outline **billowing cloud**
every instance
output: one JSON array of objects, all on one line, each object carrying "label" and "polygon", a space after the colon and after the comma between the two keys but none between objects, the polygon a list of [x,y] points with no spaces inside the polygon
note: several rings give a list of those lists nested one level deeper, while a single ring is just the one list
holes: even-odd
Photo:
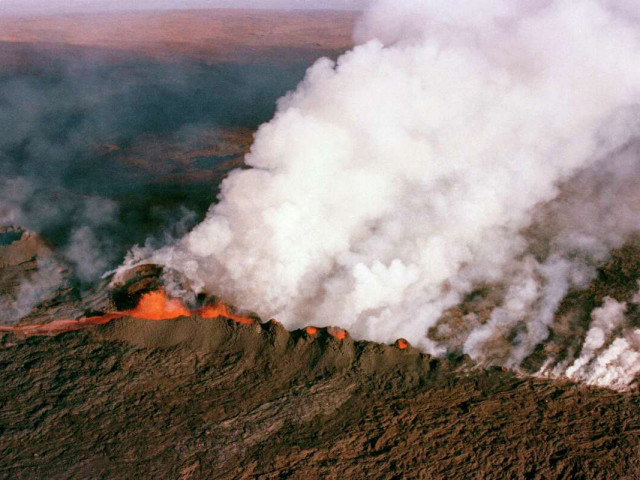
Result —
[{"label": "billowing cloud", "polygon": [[[637,139],[640,125],[640,29],[627,4],[590,0],[522,1],[406,1],[380,0],[367,12],[357,31],[361,44],[335,62],[323,58],[314,65],[298,88],[281,100],[275,118],[260,128],[247,162],[253,169],[233,172],[223,184],[218,204],[212,206],[206,219],[176,246],[151,253],[137,250],[127,262],[155,261],[182,273],[198,291],[214,293],[235,304],[294,327],[310,324],[344,326],[356,337],[388,342],[402,336],[429,353],[442,354],[455,348],[480,361],[497,362],[515,368],[548,336],[557,306],[569,288],[586,285],[598,265],[639,226]],[[444,313],[482,285],[492,285],[502,293],[498,308],[483,323],[470,317],[454,328],[455,343],[441,341],[429,334]],[[614,355],[629,347],[618,343]]]}]

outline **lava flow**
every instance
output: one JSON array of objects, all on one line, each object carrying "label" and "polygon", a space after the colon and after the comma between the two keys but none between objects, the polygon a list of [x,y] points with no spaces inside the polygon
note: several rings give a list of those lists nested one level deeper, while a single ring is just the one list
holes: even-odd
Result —
[{"label": "lava flow", "polygon": [[140,300],[135,308],[124,313],[128,316],[140,319],[153,320],[167,320],[177,318],[183,316],[190,316],[191,313],[180,300],[167,297],[163,290],[158,290],[147,293],[141,296]]},{"label": "lava flow", "polygon": [[254,324],[255,320],[249,317],[238,315],[230,311],[229,307],[221,303],[206,306],[195,311],[190,311],[181,300],[169,298],[163,290],[157,290],[142,295],[135,308],[118,312],[109,313],[98,316],[87,317],[76,320],[71,319],[55,320],[48,323],[16,326],[0,326],[0,332],[11,332],[28,336],[54,334],[73,331],[89,325],[100,325],[108,323],[115,319],[125,317],[132,317],[137,319],[158,321],[167,320],[194,315],[209,319],[223,317],[244,324]]},{"label": "lava flow", "polygon": [[194,314],[206,319],[222,317],[230,319],[242,324],[255,324],[256,322],[254,319],[246,316],[237,315],[229,311],[229,307],[226,305],[221,303],[217,303],[212,305],[208,305],[197,311]]},{"label": "lava flow", "polygon": [[[227,305],[219,302],[207,305],[193,311],[189,310],[181,300],[168,297],[163,290],[155,290],[142,295],[137,305],[132,309],[120,311],[78,319],[68,319],[56,320],[46,323],[15,326],[0,326],[0,332],[14,333],[26,336],[51,335],[73,331],[91,325],[102,325],[119,318],[130,317],[142,320],[162,321],[175,319],[182,317],[196,316],[207,319],[225,318],[246,325],[256,324],[257,320],[251,317],[235,314]],[[348,335],[346,330],[330,326],[326,331],[337,340],[345,340]],[[318,334],[318,327],[309,326],[305,328],[306,335],[313,336]],[[406,349],[408,344],[405,340],[401,339],[395,343],[401,349]]]}]

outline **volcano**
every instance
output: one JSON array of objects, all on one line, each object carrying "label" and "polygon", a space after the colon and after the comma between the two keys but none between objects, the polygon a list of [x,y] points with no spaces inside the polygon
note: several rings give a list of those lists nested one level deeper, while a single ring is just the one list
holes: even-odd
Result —
[{"label": "volcano", "polygon": [[[250,314],[241,315],[211,298],[199,298],[201,307],[191,312],[178,300],[169,299],[162,289],[161,268],[146,266],[131,272],[125,281],[108,290],[113,311],[88,318],[2,328],[0,358],[3,370],[2,425],[0,471],[12,478],[120,478],[122,473],[167,478],[337,478],[346,474],[351,478],[578,478],[632,478],[639,474],[640,420],[637,415],[640,399],[636,392],[625,393],[507,371],[500,367],[482,368],[465,356],[429,357],[400,338],[393,346],[355,340],[342,329],[312,327],[288,332],[275,318],[264,322]],[[563,310],[582,309],[604,295],[621,295],[637,277],[636,251],[620,251],[588,290],[570,295]],[[634,278],[624,278],[614,273],[627,268]]]},{"label": "volcano", "polygon": [[309,479],[599,479],[640,478],[640,168],[639,10],[599,0],[532,2],[459,2],[375,0],[368,12],[220,10],[75,14],[41,17],[0,15],[0,324],[0,478]]},{"label": "volcano", "polygon": [[287,332],[276,322],[248,326],[222,318],[212,320],[190,317],[161,322],[127,318],[61,335],[24,338],[4,333],[0,353],[3,374],[0,470],[6,478],[119,478],[123,475],[170,478],[380,478],[632,478],[638,474],[638,396],[560,382],[520,377],[500,369],[479,369],[466,359],[436,359],[412,349],[336,338],[322,328],[312,334],[303,331]]}]

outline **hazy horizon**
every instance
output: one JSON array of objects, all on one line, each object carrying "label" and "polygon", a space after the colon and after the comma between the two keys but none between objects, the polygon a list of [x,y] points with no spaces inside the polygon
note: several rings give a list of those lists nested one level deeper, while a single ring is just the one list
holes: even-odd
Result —
[{"label": "hazy horizon", "polygon": [[182,10],[195,9],[253,9],[276,10],[361,10],[368,4],[370,0],[242,0],[238,1],[228,0],[142,0],[133,5],[129,2],[119,0],[0,0],[0,15],[22,15],[84,13],[115,12],[122,11]]}]

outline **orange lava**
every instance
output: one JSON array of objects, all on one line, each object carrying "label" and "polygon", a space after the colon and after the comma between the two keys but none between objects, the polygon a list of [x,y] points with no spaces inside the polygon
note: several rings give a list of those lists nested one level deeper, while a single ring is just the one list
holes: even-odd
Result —
[{"label": "orange lava", "polygon": [[343,340],[347,337],[347,333],[346,330],[340,329],[329,329],[329,333],[335,338],[339,340]]},{"label": "orange lava", "polygon": [[305,330],[308,335],[316,335],[318,331],[318,329],[317,328],[312,326],[307,326]]},{"label": "orange lava", "polygon": [[407,341],[403,339],[399,339],[396,341],[396,345],[399,349],[403,350],[408,348],[408,346],[409,346]]},{"label": "orange lava", "polygon": [[253,324],[257,322],[252,318],[238,315],[230,311],[228,307],[222,303],[206,306],[199,310],[192,312],[187,309],[183,302],[178,299],[169,298],[163,290],[156,290],[142,295],[135,308],[119,312],[108,313],[100,316],[87,317],[77,320],[70,319],[56,320],[42,324],[38,324],[15,326],[0,326],[0,332],[7,332],[16,333],[28,336],[41,335],[50,335],[77,330],[88,325],[100,325],[108,323],[115,319],[127,316],[144,320],[153,320],[157,321],[174,319],[179,317],[195,315],[208,319],[212,319],[222,317],[227,318],[242,324]]},{"label": "orange lava", "polygon": [[227,306],[221,303],[216,303],[216,304],[205,306],[200,310],[194,313],[204,318],[211,319],[221,317],[227,318],[235,321],[242,324],[254,324],[257,322],[252,318],[235,314],[231,312]]},{"label": "orange lava", "polygon": [[180,300],[168,298],[163,290],[159,290],[144,294],[135,308],[124,313],[129,316],[140,319],[153,320],[165,320],[177,318],[183,316],[190,316],[191,313]]}]

